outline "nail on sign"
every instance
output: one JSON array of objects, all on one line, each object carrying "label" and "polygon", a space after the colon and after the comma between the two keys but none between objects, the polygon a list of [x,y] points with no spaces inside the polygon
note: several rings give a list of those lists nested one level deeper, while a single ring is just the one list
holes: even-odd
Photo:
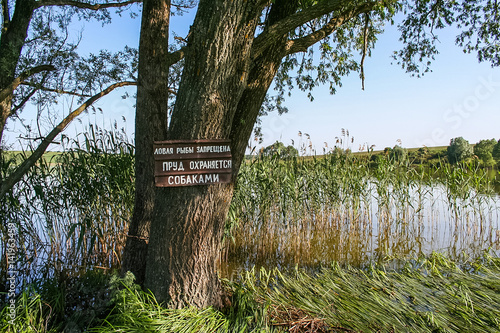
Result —
[{"label": "nail on sign", "polygon": [[230,140],[173,140],[154,142],[155,176],[155,183],[157,187],[168,187],[185,186],[204,185],[222,183],[228,183],[231,181],[232,165],[232,159],[230,145]]}]

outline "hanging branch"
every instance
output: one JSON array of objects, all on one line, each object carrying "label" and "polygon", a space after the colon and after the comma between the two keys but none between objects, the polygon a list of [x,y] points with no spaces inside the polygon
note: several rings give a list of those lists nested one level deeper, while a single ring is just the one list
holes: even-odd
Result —
[{"label": "hanging branch", "polygon": [[361,60],[360,67],[361,72],[360,75],[362,82],[362,90],[365,90],[365,84],[364,86],[365,80],[364,67],[364,63],[366,56],[368,48],[368,44],[369,26],[370,18],[369,13],[365,13],[365,23],[363,33],[363,51]]},{"label": "hanging branch", "polygon": [[36,6],[37,8],[45,6],[71,6],[83,9],[96,10],[111,8],[116,8],[126,6],[132,4],[138,3],[142,3],[142,0],[132,0],[121,2],[110,3],[94,4],[79,1],[67,0],[45,0],[36,2]]}]

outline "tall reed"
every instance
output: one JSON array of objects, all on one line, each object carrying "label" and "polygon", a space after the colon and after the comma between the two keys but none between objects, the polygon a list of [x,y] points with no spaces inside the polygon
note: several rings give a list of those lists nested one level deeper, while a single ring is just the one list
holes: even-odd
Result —
[{"label": "tall reed", "polygon": [[492,181],[479,170],[473,169],[469,165],[435,167],[430,169],[422,166],[414,166],[407,156],[396,159],[391,156],[380,156],[372,162],[369,155],[362,157],[337,149],[322,157],[294,157],[282,160],[278,155],[254,157],[242,166],[231,208],[231,214],[238,223],[227,227],[228,232],[234,230],[225,245],[223,256],[229,265],[221,264],[223,275],[235,274],[235,270],[249,269],[254,265],[268,267],[278,266],[290,269],[297,265],[304,267],[318,267],[334,261],[364,266],[372,260],[380,260],[387,256],[406,256],[427,254],[434,250],[444,251],[459,256],[462,251],[479,254],[482,249],[500,246],[499,225],[499,197],[491,191]]},{"label": "tall reed", "polygon": [[[14,223],[18,227],[17,239],[17,263],[23,281],[19,281],[19,286],[40,278],[46,279],[54,275],[70,276],[95,267],[109,269],[119,265],[128,225],[133,207],[134,179],[134,148],[123,132],[117,129],[105,130],[95,125],[89,125],[88,130],[80,135],[79,139],[64,142],[66,149],[60,153],[53,154],[51,158],[41,160],[15,187],[2,202],[1,209],[6,222]],[[1,232],[2,264],[5,268],[5,250],[7,235],[3,222]],[[17,162],[12,159],[3,165],[3,174],[7,174],[11,166]]]},{"label": "tall reed", "polygon": [[[240,171],[226,229],[226,240],[221,257],[221,272],[224,277],[254,266],[292,268],[296,265],[316,269],[333,261],[362,266],[389,256],[403,256],[425,254],[439,249],[459,257],[462,252],[478,254],[487,246],[499,250],[499,198],[492,191],[492,180],[479,170],[470,165],[451,166],[443,163],[431,168],[413,166],[407,155],[401,157],[368,155],[360,157],[345,150],[335,149],[324,156],[279,158],[279,155],[255,157],[244,163]],[[25,279],[21,284],[55,275],[62,279],[93,268],[108,270],[119,265],[128,224],[133,207],[134,177],[134,148],[123,133],[116,128],[108,131],[91,124],[78,140],[64,142],[66,150],[42,161],[2,200],[1,213],[18,228],[18,263],[21,274]],[[16,155],[3,155],[2,176],[6,175],[18,161]],[[4,224],[0,225],[2,264],[5,268],[6,230]]]}]

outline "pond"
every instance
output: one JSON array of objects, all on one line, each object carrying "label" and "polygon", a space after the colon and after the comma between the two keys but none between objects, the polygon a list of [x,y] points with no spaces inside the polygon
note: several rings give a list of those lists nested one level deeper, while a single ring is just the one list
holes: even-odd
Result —
[{"label": "pond", "polygon": [[442,184],[404,186],[399,188],[391,186],[381,189],[379,183],[372,180],[363,185],[363,193],[335,204],[325,203],[318,206],[313,200],[304,199],[298,206],[300,210],[293,213],[284,212],[279,202],[268,206],[265,212],[257,208],[250,214],[244,215],[232,239],[226,241],[219,268],[221,276],[234,279],[241,271],[262,267],[269,269],[275,267],[285,270],[299,267],[313,272],[334,262],[360,267],[392,258],[402,259],[429,254],[434,251],[443,253],[454,259],[480,255],[485,249],[500,255],[500,195],[494,193],[482,194],[472,190],[459,196],[453,194],[448,187]]}]

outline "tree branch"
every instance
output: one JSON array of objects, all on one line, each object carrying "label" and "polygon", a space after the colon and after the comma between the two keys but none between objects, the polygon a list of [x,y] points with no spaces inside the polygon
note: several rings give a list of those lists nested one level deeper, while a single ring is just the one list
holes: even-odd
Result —
[{"label": "tree branch", "polygon": [[166,56],[166,66],[170,67],[171,66],[184,58],[186,50],[189,47],[185,46],[180,49],[174,52],[170,53]]},{"label": "tree branch", "polygon": [[108,94],[119,87],[135,85],[138,83],[134,82],[125,81],[123,82],[115,83],[104,90],[93,96],[72,112],[57,125],[42,141],[35,151],[25,160],[1,183],[0,190],[0,197],[2,197],[28,172],[30,168],[34,166],[39,159],[40,159],[47,148],[53,141],[59,133],[60,134],[68,125],[68,124],[83,112],[87,108],[100,98]]},{"label": "tree branch", "polygon": [[361,12],[372,9],[377,2],[365,2],[360,5],[352,4],[352,1],[338,0],[326,0],[287,17],[281,20],[269,27],[254,40],[252,50],[252,58],[255,59],[270,45],[289,32],[313,19],[320,17],[334,11],[339,11],[346,12],[352,11],[353,8],[357,8]]},{"label": "tree branch", "polygon": [[71,6],[83,9],[96,10],[121,7],[136,3],[142,3],[142,0],[132,0],[121,2],[108,3],[100,4],[91,4],[79,1],[67,0],[44,0],[42,1],[38,1],[35,8],[39,8],[45,6]]},{"label": "tree branch", "polygon": [[37,89],[33,89],[28,95],[24,97],[22,101],[16,106],[11,109],[9,115],[10,116],[12,116],[16,114],[18,110],[22,108],[31,98],[35,93],[36,93]]},{"label": "tree branch", "polygon": [[24,85],[35,88],[35,89],[49,92],[53,92],[58,94],[62,94],[71,95],[79,97],[91,97],[91,95],[86,94],[82,94],[75,92],[58,89],[50,88],[42,86],[41,85],[28,82],[23,82],[20,84]]},{"label": "tree branch", "polygon": [[2,19],[3,17],[2,26],[2,33],[6,31],[3,30],[6,30],[10,21],[10,17],[8,5],[8,0],[2,0],[1,4],[2,6]]},{"label": "tree branch", "polygon": [[192,5],[186,5],[171,3],[171,7],[174,7],[178,9],[191,9],[195,7]]},{"label": "tree branch", "polygon": [[291,40],[287,42],[287,50],[286,55],[295,53],[300,52],[305,52],[311,46],[329,35],[338,28],[346,21],[346,17],[337,17],[331,19],[327,24],[320,29],[306,36],[297,39]]},{"label": "tree branch", "polygon": [[32,76],[43,71],[53,71],[57,69],[51,65],[41,65],[36,67],[29,69],[21,73],[18,77],[14,79],[12,83],[0,91],[0,102],[1,102],[11,95],[12,95],[14,91],[23,81]]},{"label": "tree branch", "polygon": [[288,40],[286,48],[287,48],[286,55],[295,53],[300,52],[305,52],[309,47],[318,42],[332,33],[346,22],[363,12],[371,10],[374,4],[373,2],[372,6],[363,5],[357,8],[352,8],[351,10],[343,12],[336,16],[330,19],[330,21],[320,29],[306,36],[292,40]]}]

